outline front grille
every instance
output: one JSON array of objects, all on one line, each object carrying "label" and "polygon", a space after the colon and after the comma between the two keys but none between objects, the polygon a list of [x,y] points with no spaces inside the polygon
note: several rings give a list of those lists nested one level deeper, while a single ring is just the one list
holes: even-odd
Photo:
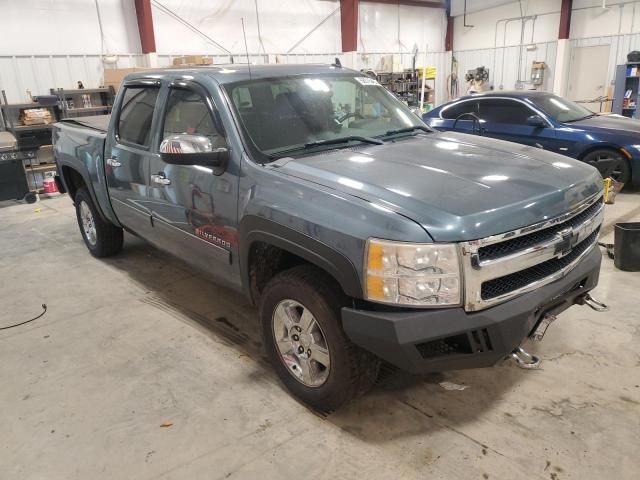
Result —
[{"label": "front grille", "polygon": [[541,230],[509,240],[479,248],[478,250],[479,260],[483,261],[495,259],[515,253],[551,240],[560,231],[569,227],[575,227],[582,224],[590,218],[596,215],[598,211],[602,208],[602,198],[595,202],[595,203],[579,214],[562,223],[557,224],[545,229]]},{"label": "front grille", "polygon": [[[481,291],[481,296],[482,300],[487,300],[498,297],[502,295],[526,286],[537,281],[541,280],[554,274],[569,265],[588,249],[597,239],[599,228],[573,248],[572,252],[561,258],[555,258],[526,269],[521,271],[487,281],[482,284]],[[577,217],[573,217],[570,221],[574,220]]]}]

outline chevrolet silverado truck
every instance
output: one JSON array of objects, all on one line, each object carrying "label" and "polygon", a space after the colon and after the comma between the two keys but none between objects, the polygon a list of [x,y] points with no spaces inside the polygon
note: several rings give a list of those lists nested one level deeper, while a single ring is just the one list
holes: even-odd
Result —
[{"label": "chevrolet silverado truck", "polygon": [[105,257],[121,251],[125,230],[203,270],[222,283],[245,294],[258,307],[265,348],[280,379],[293,394],[318,409],[333,410],[374,384],[382,360],[415,373],[491,366],[512,355],[525,368],[538,364],[521,346],[531,337],[540,339],[555,316],[576,303],[604,309],[588,294],[597,284],[601,260],[597,240],[603,217],[603,183],[598,170],[582,162],[532,147],[454,132],[435,132],[375,80],[338,65],[240,65],[148,71],[127,75],[118,93],[111,116],[66,119],[55,125],[53,136],[59,188],[73,199],[81,234],[92,256]]}]

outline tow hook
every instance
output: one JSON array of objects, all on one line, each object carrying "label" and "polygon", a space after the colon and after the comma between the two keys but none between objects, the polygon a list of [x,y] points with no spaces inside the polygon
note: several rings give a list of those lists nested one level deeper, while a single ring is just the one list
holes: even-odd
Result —
[{"label": "tow hook", "polygon": [[586,294],[582,296],[577,298],[576,299],[575,303],[579,305],[587,305],[594,310],[600,312],[605,312],[609,310],[609,307],[605,304],[595,299],[589,294]]},{"label": "tow hook", "polygon": [[522,347],[518,347],[511,353],[511,357],[515,360],[516,364],[519,368],[528,369],[536,369],[540,368],[541,363],[541,359],[534,355],[527,353]]},{"label": "tow hook", "polygon": [[554,315],[550,314],[546,314],[540,321],[538,325],[535,330],[531,336],[532,339],[536,341],[541,341],[543,338],[550,324],[554,322],[558,318]]}]

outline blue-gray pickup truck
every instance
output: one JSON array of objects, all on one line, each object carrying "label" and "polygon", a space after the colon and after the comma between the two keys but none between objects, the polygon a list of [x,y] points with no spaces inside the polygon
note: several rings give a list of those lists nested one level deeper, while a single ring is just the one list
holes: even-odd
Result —
[{"label": "blue-gray pickup truck", "polygon": [[603,218],[603,183],[598,170],[579,161],[531,147],[453,132],[435,132],[373,79],[338,65],[232,66],[146,71],[127,76],[120,88],[111,116],[68,119],[55,124],[53,136],[59,188],[74,200],[80,231],[89,250],[97,258],[115,254],[123,247],[123,230],[138,236],[207,272],[220,282],[243,292],[258,307],[265,348],[280,378],[292,393],[316,408],[333,410],[374,384],[382,360],[414,373],[490,366],[512,355],[525,368],[538,364],[521,346],[531,337],[540,339],[557,314],[575,304],[605,308],[588,294],[597,284],[602,256],[596,243]]}]

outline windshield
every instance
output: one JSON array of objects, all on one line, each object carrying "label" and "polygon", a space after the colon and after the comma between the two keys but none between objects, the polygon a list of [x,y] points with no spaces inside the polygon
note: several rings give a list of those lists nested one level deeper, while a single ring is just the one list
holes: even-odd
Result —
[{"label": "windshield", "polygon": [[596,115],[591,111],[570,100],[554,95],[550,95],[548,96],[535,97],[529,98],[533,103],[557,121],[560,122],[572,122]]},{"label": "windshield", "polygon": [[244,130],[257,150],[270,160],[294,153],[303,153],[310,148],[337,148],[349,146],[354,142],[383,143],[375,138],[385,137],[393,130],[410,129],[415,126],[425,130],[425,124],[389,92],[368,76],[332,75],[300,76],[240,82],[225,86],[240,119]]}]

